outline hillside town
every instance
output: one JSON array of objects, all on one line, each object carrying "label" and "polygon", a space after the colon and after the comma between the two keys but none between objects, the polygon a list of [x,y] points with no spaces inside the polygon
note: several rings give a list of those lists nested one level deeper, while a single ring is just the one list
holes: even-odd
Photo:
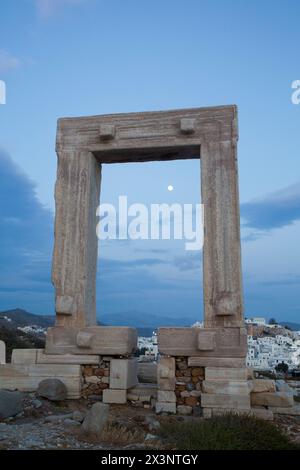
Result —
[{"label": "hillside town", "polygon": [[[265,318],[261,317],[252,317],[254,318],[244,320],[248,335],[248,353],[246,359],[247,366],[257,370],[275,370],[276,366],[282,363],[286,364],[290,370],[300,368],[300,331],[293,331],[275,322],[267,322]],[[154,331],[151,337],[138,336],[138,346],[140,353],[140,361],[156,361],[158,353],[157,336]],[[191,327],[203,328],[203,322],[196,322]]]}]

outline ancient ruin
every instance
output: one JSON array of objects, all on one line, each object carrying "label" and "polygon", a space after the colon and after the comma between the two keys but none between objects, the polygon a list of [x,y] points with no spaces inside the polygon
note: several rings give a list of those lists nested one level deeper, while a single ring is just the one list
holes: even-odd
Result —
[{"label": "ancient ruin", "polygon": [[[207,417],[229,410],[251,412],[270,420],[274,408],[292,409],[292,398],[283,392],[276,392],[273,380],[254,380],[252,372],[246,368],[247,336],[244,325],[240,241],[240,226],[237,159],[238,124],[236,106],[215,107],[60,119],[58,123],[56,149],[58,157],[57,180],[55,190],[56,211],[55,224],[55,240],[52,277],[56,293],[56,325],[48,330],[45,350],[14,350],[12,364],[0,365],[0,387],[35,390],[44,377],[58,377],[66,384],[70,398],[102,393],[104,403],[121,403],[141,401],[146,396],[158,412],[201,414]],[[95,302],[97,251],[98,243],[96,235],[96,209],[99,203],[101,178],[101,164],[170,160],[196,158],[201,162],[201,190],[204,207],[204,328],[160,328],[158,334],[160,358],[157,369],[157,391],[150,387],[142,390],[137,381],[137,359],[133,357],[137,343],[137,333],[134,328],[97,326]]]}]

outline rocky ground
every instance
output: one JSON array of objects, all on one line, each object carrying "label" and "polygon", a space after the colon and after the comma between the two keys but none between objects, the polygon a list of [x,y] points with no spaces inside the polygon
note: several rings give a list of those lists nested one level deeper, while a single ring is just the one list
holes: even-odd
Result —
[{"label": "rocky ground", "polygon": [[[167,421],[198,420],[202,417],[156,416],[152,410],[121,405],[111,405],[109,409],[109,416],[100,438],[83,434],[82,429],[82,422],[88,411],[95,402],[88,399],[54,402],[38,397],[34,394],[22,394],[22,411],[16,416],[0,420],[0,449],[34,449],[38,450],[49,449],[144,449],[171,449],[170,444],[159,437],[160,424]],[[290,417],[284,416],[276,418],[275,423],[282,429],[296,442],[300,444],[300,417]]]},{"label": "rocky ground", "polygon": [[151,410],[137,409],[130,407],[118,405],[110,405],[108,422],[105,426],[100,439],[91,436],[87,436],[82,433],[82,422],[87,412],[95,402],[86,399],[78,400],[70,400],[59,402],[52,402],[46,399],[38,398],[33,394],[23,394],[23,410],[16,416],[0,420],[0,449],[116,449],[125,448],[129,449],[150,448],[164,448],[168,447],[157,437],[157,431],[160,425],[158,419]]}]

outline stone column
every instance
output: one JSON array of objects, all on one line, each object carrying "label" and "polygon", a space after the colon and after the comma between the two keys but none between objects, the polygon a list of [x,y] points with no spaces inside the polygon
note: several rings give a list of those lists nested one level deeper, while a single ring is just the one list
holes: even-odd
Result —
[{"label": "stone column", "polygon": [[56,213],[55,218],[55,241],[53,257],[52,279],[56,292],[56,325],[81,328],[96,325],[96,273],[98,240],[96,234],[96,210],[99,203],[101,172],[101,166],[90,151],[60,150],[58,154],[58,166],[55,190]]},{"label": "stone column", "polygon": [[243,327],[243,309],[241,263],[240,242],[240,224],[236,144],[236,138],[231,141],[215,141],[207,142],[201,145],[201,176],[202,202],[204,206],[204,254],[203,258],[205,327]]}]

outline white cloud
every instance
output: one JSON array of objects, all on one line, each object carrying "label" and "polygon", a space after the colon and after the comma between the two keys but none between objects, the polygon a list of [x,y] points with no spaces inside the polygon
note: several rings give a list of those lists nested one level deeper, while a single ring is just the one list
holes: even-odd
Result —
[{"label": "white cloud", "polygon": [[84,2],[86,0],[35,0],[39,15],[42,17],[46,18],[52,16],[59,8],[64,6],[67,5],[74,5],[79,4]]},{"label": "white cloud", "polygon": [[12,69],[18,68],[21,64],[21,61],[17,58],[12,55],[8,52],[6,50],[0,49],[0,72],[6,71]]}]

